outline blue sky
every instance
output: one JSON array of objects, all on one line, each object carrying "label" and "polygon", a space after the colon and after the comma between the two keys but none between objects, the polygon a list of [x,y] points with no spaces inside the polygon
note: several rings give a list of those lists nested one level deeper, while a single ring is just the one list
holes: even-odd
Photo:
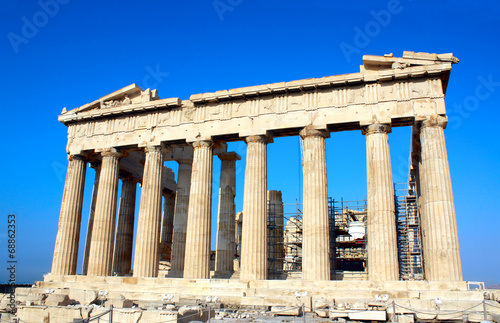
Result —
[{"label": "blue sky", "polygon": [[[260,0],[124,1],[114,2],[70,0],[14,1],[3,2],[0,14],[0,88],[1,128],[3,132],[0,185],[0,262],[3,269],[7,256],[7,214],[14,213],[17,219],[17,282],[30,282],[41,279],[43,273],[50,270],[67,162],[65,151],[67,128],[56,120],[63,107],[75,108],[132,83],[158,89],[161,98],[176,97],[187,99],[192,94],[246,86],[356,72],[364,54],[401,56],[404,50],[443,53],[453,52],[461,61],[452,71],[446,101],[450,123],[445,131],[453,185],[464,275],[464,280],[485,281],[487,285],[500,282],[499,212],[500,156],[498,141],[500,86],[499,48],[500,6],[497,1],[432,1],[422,0],[358,1],[354,2],[309,0],[267,1]],[[329,195],[335,198],[355,199],[366,195],[365,138],[356,132],[333,133],[326,145],[327,153]],[[285,203],[294,203],[298,198],[300,152],[298,138],[277,138],[268,148],[268,188],[282,190]],[[410,134],[408,128],[396,128],[389,137],[394,180],[401,183],[406,180]],[[238,163],[237,210],[242,210],[245,144],[238,142],[229,145],[244,158]],[[94,172],[88,169],[81,238],[83,244]],[[215,158],[214,167],[215,189],[218,182],[220,164]],[[7,271],[0,269],[0,281],[7,281]],[[214,193],[214,224],[217,198]]]}]

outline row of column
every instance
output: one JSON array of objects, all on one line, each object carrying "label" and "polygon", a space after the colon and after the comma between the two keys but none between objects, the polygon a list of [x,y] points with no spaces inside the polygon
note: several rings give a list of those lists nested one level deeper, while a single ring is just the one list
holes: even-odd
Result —
[{"label": "row of column", "polygon": [[[94,165],[96,172],[89,224],[88,237],[84,253],[83,274],[98,276],[110,276],[114,271],[118,274],[127,274],[131,266],[134,223],[135,200],[137,181],[131,177],[122,177],[123,182],[117,230],[115,235],[119,170],[118,162],[121,155],[116,149],[101,152],[102,160],[100,166]],[[146,152],[146,157],[144,169],[135,252],[134,276],[143,277],[155,277],[158,272],[158,255],[161,214],[163,155],[160,147],[147,147]],[[71,275],[76,274],[76,264],[78,256],[78,243],[79,239],[86,163],[85,157],[76,155],[70,157],[60,216],[58,234],[56,240],[52,269],[52,274]]]},{"label": "row of column", "polygon": [[[445,123],[441,117],[435,117],[419,124],[421,145],[420,184],[425,273],[429,280],[462,280],[452,192],[443,131]],[[171,234],[172,244],[164,247],[171,250],[171,274],[191,278],[210,278],[210,256],[213,142],[209,140],[193,142],[193,161],[179,161],[178,180],[174,214],[166,223],[166,235]],[[376,123],[362,128],[366,141],[368,207],[367,239],[369,279],[376,281],[395,280],[399,279],[394,197],[388,138],[390,125]],[[303,280],[330,280],[330,252],[325,142],[329,135],[327,130],[308,127],[299,132],[304,141],[303,240]],[[272,140],[266,135],[246,136],[247,152],[244,193],[241,263],[241,279],[249,280],[267,279],[267,144]],[[118,185],[118,151],[103,151],[100,175],[96,176],[97,189],[95,211],[91,216],[93,222],[88,264],[83,263],[88,275],[108,276],[114,270],[121,273],[131,262],[124,253],[116,252],[113,262],[113,240],[115,229],[116,198]],[[159,147],[147,148],[135,252],[134,277],[156,277],[158,273],[158,262],[161,216],[161,185],[163,158]],[[86,162],[80,155],[70,157],[52,269],[53,274],[75,274]],[[234,225],[235,163],[239,156],[229,153],[221,156],[222,164],[218,226],[216,272],[231,271],[234,248]],[[116,235],[121,244],[130,248],[131,238],[127,231]],[[130,212],[124,210],[118,221],[124,229],[130,224]],[[133,205],[123,203],[123,209],[132,209]],[[171,239],[165,236],[162,241]],[[131,187],[127,192],[133,194]]]},{"label": "row of column", "polygon": [[[455,212],[449,167],[444,134],[447,121],[446,117],[435,115],[415,124],[420,142],[417,186],[420,193],[418,202],[421,219],[421,224],[425,279],[429,281],[459,281],[463,279],[462,274]],[[391,130],[391,126],[377,123],[363,128],[366,139],[368,209],[367,220],[367,236],[368,266],[369,280],[378,281],[399,280],[395,215],[395,208],[388,135]]]}]

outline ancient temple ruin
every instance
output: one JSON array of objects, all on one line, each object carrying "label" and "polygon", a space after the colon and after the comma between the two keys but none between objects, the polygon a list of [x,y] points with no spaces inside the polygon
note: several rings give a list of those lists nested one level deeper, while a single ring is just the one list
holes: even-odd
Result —
[{"label": "ancient temple ruin", "polygon": [[[51,273],[36,285],[40,289],[109,291],[109,298],[123,297],[137,302],[158,301],[167,293],[178,300],[217,295],[220,302],[239,305],[291,306],[299,298],[313,307],[316,299],[349,299],[372,298],[376,294],[388,294],[393,299],[413,300],[412,307],[426,308],[427,301],[436,297],[458,301],[467,285],[463,282],[453,196],[444,133],[447,124],[445,96],[452,65],[459,61],[453,55],[404,52],[403,57],[365,55],[359,73],[270,84],[192,95],[188,101],[175,98],[160,99],[156,90],[144,90],[133,84],[78,108],[63,112],[58,119],[69,128],[67,149],[69,161]],[[300,136],[303,140],[303,202],[300,221],[300,276],[292,281],[279,274],[287,263],[286,238],[283,210],[274,209],[274,222],[270,222],[268,199],[278,206],[282,197],[267,188],[267,150],[272,148],[273,137]],[[338,131],[359,131],[366,137],[367,189],[366,209],[337,212],[337,226],[332,229],[326,178],[325,138]],[[411,229],[411,222],[397,222],[398,204],[394,193],[388,137],[392,127],[412,127],[412,133],[409,183],[415,183],[406,189],[418,204],[421,251],[419,282],[401,273],[401,233],[403,223]],[[227,142],[244,141],[247,146],[243,210],[237,221],[234,201],[236,180],[235,166],[240,157],[227,149]],[[350,240],[336,237],[347,236],[350,222],[353,232],[366,222],[364,251],[343,256],[335,248],[354,248]],[[335,274],[335,266],[352,266],[347,258],[357,254],[365,267],[365,276],[355,282]],[[87,237],[81,237],[83,192],[86,185],[94,185]],[[221,159],[218,215],[212,214],[213,156]],[[210,270],[210,239],[212,230],[217,230],[214,271]],[[97,170],[94,183],[85,183],[87,164]],[[139,213],[134,215],[137,182],[142,185]],[[164,165],[165,160],[179,163],[178,178]],[[84,255],[78,254],[79,239],[87,239]],[[213,215],[218,217],[218,228],[210,227]],[[84,272],[77,274],[77,264],[81,260]],[[138,217],[138,228],[133,227],[134,217]],[[123,185],[118,196],[119,180]]]}]

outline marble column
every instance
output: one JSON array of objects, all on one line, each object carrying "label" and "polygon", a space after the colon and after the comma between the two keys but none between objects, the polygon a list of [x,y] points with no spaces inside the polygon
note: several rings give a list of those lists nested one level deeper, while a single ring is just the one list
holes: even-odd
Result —
[{"label": "marble column", "polygon": [[367,197],[368,201],[367,224],[367,244],[368,270],[369,280],[374,281],[395,281],[399,279],[396,226],[394,197],[390,153],[388,139],[388,134],[391,130],[390,125],[380,124],[377,123],[363,128],[363,132],[366,137],[367,181]]},{"label": "marble column", "polygon": [[57,235],[53,258],[52,268],[51,273],[57,275],[75,275],[77,263],[82,209],[86,169],[86,161],[83,155],[77,155],[70,156],[63,195]]},{"label": "marble column", "polygon": [[257,135],[244,138],[247,144],[247,152],[244,191],[244,204],[243,208],[244,220],[242,225],[241,266],[241,279],[248,280],[263,280],[267,279],[267,189],[267,144],[270,139],[266,136]]},{"label": "marble column", "polygon": [[420,184],[420,189],[423,199],[419,199],[422,225],[424,268],[425,279],[429,281],[463,281],[462,272],[453,195],[444,132],[447,121],[446,117],[434,115],[421,123],[420,130],[421,156],[421,167],[419,171],[421,177]]},{"label": "marble column", "polygon": [[269,278],[279,278],[283,272],[284,254],[284,239],[283,204],[281,191],[273,190],[268,190],[267,194],[268,206],[268,272]]},{"label": "marble column", "polygon": [[233,271],[233,263],[235,251],[235,205],[234,200],[236,192],[236,161],[240,160],[240,156],[234,152],[227,152],[219,155],[221,162],[221,170],[219,194],[218,216],[217,237],[216,251],[215,270],[216,273],[225,273]]},{"label": "marble column", "polygon": [[120,276],[129,274],[131,268],[133,247],[134,225],[136,198],[137,180],[129,175],[124,175],[122,178],[122,188],[118,212],[118,216],[115,240],[113,266],[113,272]]},{"label": "marble column", "polygon": [[239,211],[236,215],[235,220],[235,240],[236,258],[234,262],[234,271],[239,273],[241,268],[241,245],[242,229],[243,213]]},{"label": "marble column", "polygon": [[186,234],[188,214],[189,199],[191,183],[192,165],[192,160],[190,159],[178,161],[179,165],[177,181],[177,185],[175,205],[173,231],[171,270],[169,272],[169,277],[183,277],[186,240]]},{"label": "marble column", "polygon": [[325,130],[318,130],[307,127],[299,133],[304,142],[303,188],[303,237],[302,260],[302,280],[311,281],[323,281],[330,280],[330,250],[329,227],[328,202],[327,177],[325,145],[325,138],[329,138],[329,132]]},{"label": "marble column", "polygon": [[90,210],[88,220],[86,239],[82,268],[82,275],[87,275],[88,267],[88,262],[90,253],[90,249],[92,233],[94,220],[95,208],[97,198],[97,194],[101,167],[100,162],[92,162],[90,167],[94,168],[95,172],[94,184],[92,193]]},{"label": "marble column", "polygon": [[189,278],[194,279],[198,278],[203,279],[210,278],[210,251],[211,229],[212,189],[212,172],[213,162],[212,141],[205,140],[194,142],[193,164],[188,212],[184,273],[184,278]]},{"label": "marble column", "polygon": [[87,275],[94,276],[110,276],[112,272],[113,251],[117,203],[118,183],[118,173],[119,169],[118,160],[121,155],[114,149],[101,152],[102,159],[100,176],[96,202],[94,219],[90,249],[89,262]]},{"label": "marble column", "polygon": [[168,191],[164,191],[163,194],[164,201],[162,223],[161,229],[160,246],[160,260],[171,261],[172,250],[173,230],[174,221],[175,201],[176,196],[175,193]]},{"label": "marble column", "polygon": [[157,277],[159,264],[159,250],[162,198],[162,186],[163,154],[161,146],[152,146],[145,149],[146,154],[142,185],[136,241],[133,274],[134,277]]}]

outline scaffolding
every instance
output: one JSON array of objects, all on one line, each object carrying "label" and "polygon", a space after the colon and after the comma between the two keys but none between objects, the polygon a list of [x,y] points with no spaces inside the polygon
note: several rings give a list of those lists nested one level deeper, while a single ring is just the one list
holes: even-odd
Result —
[{"label": "scaffolding", "polygon": [[[368,269],[367,239],[366,230],[368,211],[366,198],[348,201],[343,199],[335,200],[329,197],[330,260],[331,270],[331,279],[337,280],[350,279],[367,279]],[[293,204],[273,203],[268,203],[268,279],[290,279],[300,277],[302,269],[302,204],[298,202]],[[420,280],[424,279],[420,224],[417,200],[414,183],[407,184],[394,184],[396,225],[397,229],[398,255],[400,275],[400,280]]]},{"label": "scaffolding", "polygon": [[284,240],[284,258],[282,270],[284,274],[290,275],[293,273],[300,273],[302,269],[302,215],[301,204],[297,202],[294,204],[285,204],[284,209],[289,211],[283,214],[285,223]]},{"label": "scaffolding", "polygon": [[398,244],[398,254],[399,262],[400,280],[424,280],[421,240],[421,236],[420,219],[418,207],[418,200],[416,194],[416,187],[414,181],[407,183],[398,183],[394,184],[395,203]]},{"label": "scaffolding", "polygon": [[366,233],[367,203],[366,198],[349,201],[343,199],[335,200],[329,197],[330,240],[330,252],[331,258],[332,278],[337,279],[342,279],[346,276],[365,276],[367,271]]},{"label": "scaffolding", "polygon": [[[330,247],[330,262],[332,270],[332,279],[341,278],[347,273],[352,276],[358,273],[366,273],[366,240],[365,236],[366,218],[366,199],[352,201],[336,200],[329,198],[329,207]],[[302,270],[302,204],[298,202],[291,204],[275,204],[268,202],[268,279],[282,279],[299,277]]]},{"label": "scaffolding", "polygon": [[284,245],[284,240],[285,236],[284,229],[284,206],[282,202],[268,200],[268,217],[267,228],[268,232],[267,239],[268,249],[267,247],[268,259],[268,279],[281,279],[283,274],[284,252],[285,252]]}]

